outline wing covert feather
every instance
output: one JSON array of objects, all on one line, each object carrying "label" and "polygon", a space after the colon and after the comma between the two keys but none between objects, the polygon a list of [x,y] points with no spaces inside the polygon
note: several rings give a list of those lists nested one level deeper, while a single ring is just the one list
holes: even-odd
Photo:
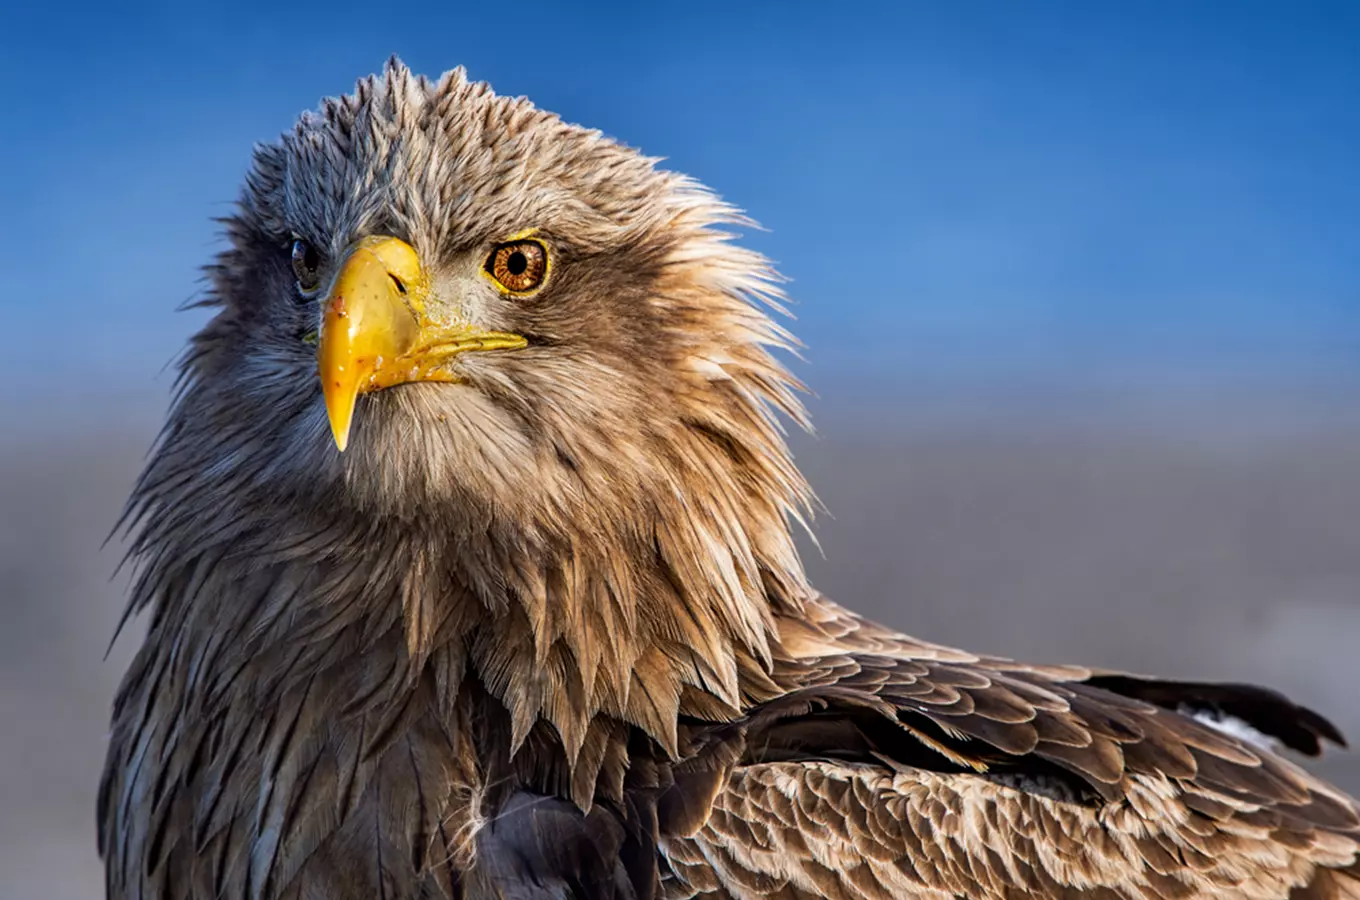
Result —
[{"label": "wing covert feather", "polygon": [[1265,898],[1360,897],[1360,816],[1353,800],[1272,752],[1187,714],[1212,707],[1298,749],[1316,749],[1319,740],[1340,737],[1326,720],[1272,692],[1248,686],[1185,685],[1070,666],[1036,666],[975,655],[896,634],[818,597],[801,620],[780,621],[783,651],[774,676],[787,693],[752,711],[745,755],[698,833],[662,843],[671,872],[664,885],[670,895],[745,898],[953,898],[958,897]]}]

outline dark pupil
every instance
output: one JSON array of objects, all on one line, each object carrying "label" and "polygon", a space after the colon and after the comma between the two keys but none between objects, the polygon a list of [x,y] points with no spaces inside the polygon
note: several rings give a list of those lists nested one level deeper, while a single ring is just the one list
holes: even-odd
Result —
[{"label": "dark pupil", "polygon": [[507,257],[506,266],[507,270],[513,275],[517,276],[522,274],[528,269],[528,259],[522,251],[515,251]]},{"label": "dark pupil", "polygon": [[317,252],[311,245],[299,242],[294,251],[294,257],[301,265],[303,269],[309,272],[317,268],[319,261]]}]

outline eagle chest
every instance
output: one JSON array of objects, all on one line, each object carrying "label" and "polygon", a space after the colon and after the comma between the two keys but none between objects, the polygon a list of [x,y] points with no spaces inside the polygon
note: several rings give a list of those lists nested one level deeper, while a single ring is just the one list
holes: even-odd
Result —
[{"label": "eagle chest", "polygon": [[[360,666],[282,686],[223,692],[221,702],[203,694],[192,698],[156,676],[154,660],[139,660],[119,696],[100,806],[101,849],[107,860],[110,898],[402,898],[500,896],[517,881],[540,882],[556,864],[544,860],[540,837],[546,820],[566,844],[575,839],[597,844],[582,824],[587,819],[571,802],[531,791],[510,767],[508,716],[475,682],[445,695],[433,677],[385,682]],[[519,761],[531,771],[543,768],[540,760]],[[539,870],[523,871],[526,860]]]}]

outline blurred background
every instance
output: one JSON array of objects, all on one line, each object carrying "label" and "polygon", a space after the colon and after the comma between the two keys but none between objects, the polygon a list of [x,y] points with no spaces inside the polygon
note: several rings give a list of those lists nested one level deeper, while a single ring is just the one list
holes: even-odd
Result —
[{"label": "blurred background", "polygon": [[[1360,7],[1352,3],[1078,2],[830,5],[694,3],[572,10],[569,4],[292,3],[6,6],[0,13],[0,336],[0,899],[102,897],[92,812],[111,695],[140,634],[135,626],[104,656],[124,599],[117,543],[101,548],[162,416],[175,354],[204,316],[174,308],[198,295],[198,271],[218,246],[213,217],[229,213],[254,142],[271,140],[322,96],[344,92],[393,53],[431,76],[453,66],[659,156],[751,212],[767,229],[746,236],[789,276],[819,436],[795,438],[798,453],[826,507],[807,557],[818,584],[842,602],[930,639],[1037,661],[1071,661],[1186,677],[1264,681],[1360,729],[1360,157]],[[1338,751],[1317,768],[1352,791],[1360,791],[1358,759]]]}]

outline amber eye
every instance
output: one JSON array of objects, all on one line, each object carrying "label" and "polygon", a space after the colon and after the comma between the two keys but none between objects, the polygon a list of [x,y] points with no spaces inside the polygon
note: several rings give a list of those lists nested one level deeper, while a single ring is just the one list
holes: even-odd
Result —
[{"label": "amber eye", "polygon": [[292,245],[291,258],[299,292],[305,297],[313,294],[320,288],[320,266],[321,262],[319,254],[313,246],[301,239],[295,239]]},{"label": "amber eye", "polygon": [[485,270],[500,286],[513,293],[526,293],[542,285],[548,269],[548,257],[546,249],[542,243],[536,240],[519,240],[500,245],[493,249],[486,263]]}]

